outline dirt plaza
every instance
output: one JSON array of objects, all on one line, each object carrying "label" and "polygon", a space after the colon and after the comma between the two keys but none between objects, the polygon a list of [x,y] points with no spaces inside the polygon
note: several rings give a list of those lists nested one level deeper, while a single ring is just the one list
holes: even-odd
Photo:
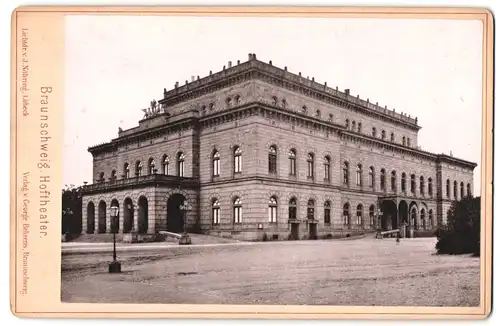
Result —
[{"label": "dirt plaza", "polygon": [[403,239],[399,245],[394,239],[376,239],[368,237],[360,239],[262,242],[258,243],[224,243],[209,245],[180,246],[176,245],[136,245],[132,250],[118,249],[118,259],[122,264],[122,274],[108,274],[107,267],[112,258],[111,251],[106,249],[85,252],[85,250],[62,252],[62,289],[61,298],[63,302],[108,303],[166,303],[191,304],[338,305],[373,306],[478,306],[480,294],[480,259],[466,255],[452,256],[435,255],[435,238]]}]

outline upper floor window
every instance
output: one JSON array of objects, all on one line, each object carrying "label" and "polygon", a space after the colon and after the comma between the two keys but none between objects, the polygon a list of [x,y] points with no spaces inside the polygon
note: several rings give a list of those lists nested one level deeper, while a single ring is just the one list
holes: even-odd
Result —
[{"label": "upper floor window", "polygon": [[329,122],[333,122],[333,114],[329,114],[328,120]]},{"label": "upper floor window", "polygon": [[307,157],[307,177],[311,179],[314,179],[314,155],[313,153],[309,153]]},{"label": "upper floor window", "polygon": [[269,218],[269,223],[277,223],[277,202],[276,197],[272,196],[269,200],[268,212]]},{"label": "upper floor window", "polygon": [[433,183],[432,178],[428,178],[428,194],[431,198],[433,195]]},{"label": "upper floor window", "polygon": [[324,223],[326,224],[330,224],[331,222],[331,205],[330,201],[325,201],[324,206]]},{"label": "upper floor window", "polygon": [[185,162],[185,157],[184,153],[180,152],[177,157],[177,172],[178,176],[183,177],[185,172],[184,166]]},{"label": "upper floor window", "polygon": [[166,155],[164,155],[162,159],[162,171],[164,175],[169,175],[169,157]]},{"label": "upper floor window", "polygon": [[212,202],[212,220],[213,224],[220,224],[220,208],[219,201],[216,199],[215,198]]},{"label": "upper floor window", "polygon": [[240,173],[242,170],[242,152],[240,148],[241,147],[235,147],[233,152],[234,158],[234,172],[236,173]]},{"label": "upper floor window", "polygon": [[385,169],[382,168],[380,172],[380,189],[383,191],[387,190],[386,189],[386,173]]},{"label": "upper floor window", "polygon": [[350,120],[348,119],[346,119],[346,128],[349,129],[350,125]]},{"label": "upper floor window", "polygon": [[268,160],[268,165],[269,173],[277,173],[277,151],[276,146],[273,145],[269,147]]},{"label": "upper floor window", "polygon": [[155,165],[155,161],[154,158],[150,158],[148,162],[148,166],[149,174],[153,174],[156,173]]},{"label": "upper floor window", "polygon": [[275,106],[279,105],[278,104],[278,98],[275,96],[273,96],[272,99],[272,104]]},{"label": "upper floor window", "polygon": [[406,190],[406,173],[403,172],[401,176],[401,191],[405,192]]},{"label": "upper floor window", "polygon": [[143,166],[141,161],[137,161],[136,164],[136,176],[141,176],[142,174],[142,168]]},{"label": "upper floor window", "polygon": [[315,115],[318,119],[319,118],[321,117],[321,113],[320,110],[316,110]]},{"label": "upper floor window", "polygon": [[232,104],[232,99],[229,97],[227,97],[226,100],[226,104],[229,108]]},{"label": "upper floor window", "polygon": [[242,203],[239,197],[236,197],[233,201],[233,222],[237,224],[242,222]]},{"label": "upper floor window", "polygon": [[302,108],[302,112],[303,114],[307,114],[307,112],[308,110],[306,105],[305,104]]},{"label": "upper floor window", "polygon": [[354,121],[352,121],[351,131],[352,129],[352,131],[356,131],[356,122]]},{"label": "upper floor window", "polygon": [[454,181],[453,189],[453,193],[454,199],[457,199],[457,181]]},{"label": "upper floor window", "polygon": [[372,166],[370,167],[369,168],[369,187],[374,188],[375,181],[374,176],[374,167]]},{"label": "upper floor window", "polygon": [[99,175],[99,180],[100,182],[104,182],[105,178],[104,180],[104,172],[100,172]]},{"label": "upper floor window", "polygon": [[382,130],[381,135],[381,139],[384,140],[386,139],[386,131],[384,130]]},{"label": "upper floor window", "polygon": [[390,137],[390,141],[393,142],[394,142],[394,133],[391,133]]},{"label": "upper floor window", "polygon": [[360,133],[361,133],[362,129],[362,123],[360,122],[359,121],[358,126],[357,132]]},{"label": "upper floor window", "polygon": [[289,210],[288,217],[291,221],[292,220],[296,219],[297,215],[297,205],[296,200],[294,197],[289,200]]},{"label": "upper floor window", "polygon": [[236,105],[237,104],[241,104],[241,96],[240,95],[236,95],[235,98]]},{"label": "upper floor window", "polygon": [[313,199],[309,199],[307,207],[307,218],[310,220],[314,220],[315,216],[315,201]]},{"label": "upper floor window", "polygon": [[424,178],[422,175],[420,178],[420,195],[424,195],[424,191],[425,187],[424,182]]},{"label": "upper floor window", "polygon": [[219,176],[220,174],[220,154],[217,150],[215,151],[214,151],[212,156],[213,168],[213,176]]},{"label": "upper floor window", "polygon": [[348,162],[344,162],[343,165],[343,183],[346,185],[350,184],[349,183],[349,166]]},{"label": "upper floor window", "polygon": [[362,165],[360,164],[358,164],[356,170],[356,185],[361,186],[362,184]]},{"label": "upper floor window", "polygon": [[111,173],[110,179],[113,181],[114,180],[116,180],[116,170],[113,169]]},{"label": "upper floor window", "polygon": [[464,198],[464,184],[462,181],[460,184],[460,197],[461,199]]},{"label": "upper floor window", "polygon": [[282,105],[282,108],[285,109],[287,108],[287,100],[286,99],[282,99],[282,103],[281,101]]},{"label": "upper floor window", "polygon": [[467,187],[467,196],[471,197],[472,196],[471,187],[471,186],[468,182]]},{"label": "upper floor window", "polygon": [[403,136],[402,141],[402,145],[405,146],[406,144],[406,138],[407,137]]},{"label": "upper floor window", "polygon": [[415,176],[413,173],[410,178],[411,178],[410,185],[410,189],[412,194],[415,194],[416,190],[416,183]]},{"label": "upper floor window", "polygon": [[375,127],[373,127],[372,130],[372,137],[376,137],[377,131]]},{"label": "upper floor window", "polygon": [[124,178],[129,178],[130,176],[130,168],[128,163],[125,163],[124,166]]},{"label": "upper floor window", "polygon": [[391,191],[397,192],[396,191],[396,171],[393,170],[391,173]]},{"label": "upper floor window", "polygon": [[324,169],[324,179],[329,181],[330,180],[330,176],[331,160],[329,156],[328,155],[324,157],[324,163],[323,161]]},{"label": "upper floor window", "polygon": [[411,139],[409,138],[407,138],[407,146],[411,146]]},{"label": "upper floor window", "polygon": [[295,149],[291,149],[289,152],[289,174],[293,176],[297,175],[296,174],[296,153]]}]

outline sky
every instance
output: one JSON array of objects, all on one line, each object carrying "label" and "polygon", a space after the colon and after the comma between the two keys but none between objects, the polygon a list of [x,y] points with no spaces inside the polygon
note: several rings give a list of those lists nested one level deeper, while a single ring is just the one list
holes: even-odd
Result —
[{"label": "sky", "polygon": [[378,103],[382,106],[417,117],[421,128],[418,138],[419,147],[426,151],[449,154],[478,164],[474,172],[474,194],[480,194],[482,101],[482,22],[469,20],[293,18],[124,16],[66,16],[65,41],[65,115],[63,184],[80,184],[92,181],[92,156],[87,150],[89,146],[109,141],[117,136],[118,128],[128,129],[137,125],[150,101],[163,97],[163,89],[171,90],[177,80],[182,85],[193,76],[206,77],[210,71],[217,72],[230,61],[247,61],[248,53],[255,53],[258,59],[282,68],[286,65],[289,72],[312,77],[319,83],[327,82],[330,87],[349,88],[352,95]]}]

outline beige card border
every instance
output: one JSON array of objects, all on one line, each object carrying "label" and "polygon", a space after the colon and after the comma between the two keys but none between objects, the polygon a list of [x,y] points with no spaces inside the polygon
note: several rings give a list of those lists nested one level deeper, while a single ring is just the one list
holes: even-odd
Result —
[{"label": "beige card border", "polygon": [[[10,259],[11,310],[14,315],[21,317],[102,318],[218,318],[301,319],[484,319],[491,313],[492,269],[492,231],[493,107],[493,14],[486,9],[481,8],[445,7],[345,7],[255,6],[124,6],[25,6],[16,8],[12,13],[11,58],[11,161]],[[367,18],[445,19],[480,20],[483,24],[483,77],[481,179],[481,302],[479,307],[450,308],[414,307],[294,306],[222,305],[94,304],[82,304],[42,303],[47,298],[37,297],[33,309],[27,311],[19,309],[21,299],[17,291],[19,254],[17,247],[19,240],[19,170],[23,163],[19,159],[21,154],[28,155],[27,147],[20,147],[19,137],[39,136],[34,132],[29,132],[19,124],[18,64],[19,28],[20,16],[25,17],[24,23],[52,14],[52,18],[73,14],[111,15],[136,15],[144,14],[153,15],[198,16],[261,16],[306,17]],[[60,257],[60,236],[56,231],[50,243],[56,245],[37,248],[43,251],[56,251]],[[50,276],[44,283],[49,283],[60,299],[60,264],[56,263],[59,273],[55,278],[59,284],[52,284]],[[61,113],[63,109],[63,91],[54,95],[56,104],[52,109]],[[53,131],[56,137],[60,137],[61,117],[53,117],[59,124]],[[60,157],[61,148],[51,150],[56,160]],[[60,219],[57,213],[52,221],[56,227],[60,227]],[[56,75],[54,83],[62,84],[63,74]],[[56,206],[61,202],[54,198]],[[36,288],[42,284],[30,285]],[[53,66],[58,63],[48,61]],[[54,165],[60,167],[60,161]],[[44,42],[55,41],[45,39]]]}]

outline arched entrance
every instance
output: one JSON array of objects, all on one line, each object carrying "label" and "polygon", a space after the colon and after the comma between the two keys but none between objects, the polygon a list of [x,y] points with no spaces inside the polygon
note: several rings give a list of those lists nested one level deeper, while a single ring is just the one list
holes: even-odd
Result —
[{"label": "arched entrance", "polygon": [[138,233],[143,234],[147,233],[148,227],[148,202],[146,197],[142,196],[141,196],[138,201],[138,209],[139,207],[138,216]]},{"label": "arched entrance", "polygon": [[123,212],[124,216],[123,217],[123,232],[125,233],[129,233],[131,232],[133,227],[134,211],[133,203],[131,199],[127,197],[124,201]]},{"label": "arched entrance", "polygon": [[398,208],[399,216],[399,222],[408,224],[409,223],[408,218],[408,203],[407,205],[406,201],[402,200],[399,204],[399,210]]},{"label": "arched entrance", "polygon": [[397,211],[397,207],[395,202],[391,200],[387,200],[382,203],[381,207],[383,214],[381,218],[380,224],[380,228],[385,231],[386,230],[397,229],[398,227]]},{"label": "arched entrance", "polygon": [[95,206],[93,202],[89,202],[87,208],[87,234],[93,234],[95,230]]},{"label": "arched entrance", "polygon": [[106,233],[106,204],[104,201],[100,201],[98,208],[98,232],[101,233]]},{"label": "arched entrance", "polygon": [[412,207],[411,212],[411,226],[415,228],[416,230],[418,227],[417,215],[417,211],[416,207]]},{"label": "arched entrance", "polygon": [[180,233],[184,231],[184,219],[183,212],[179,209],[186,199],[182,194],[173,194],[168,198],[167,203],[167,231],[176,233]]},{"label": "arched entrance", "polygon": [[[113,220],[112,216],[110,216],[111,220],[110,221],[110,228],[111,232],[113,232],[118,233],[119,229],[119,225],[118,221],[113,221]],[[111,205],[110,207],[116,206],[119,209],[119,203],[118,200],[114,199],[111,201]],[[119,215],[118,218],[119,220]],[[119,211],[118,209],[118,213]]]}]

